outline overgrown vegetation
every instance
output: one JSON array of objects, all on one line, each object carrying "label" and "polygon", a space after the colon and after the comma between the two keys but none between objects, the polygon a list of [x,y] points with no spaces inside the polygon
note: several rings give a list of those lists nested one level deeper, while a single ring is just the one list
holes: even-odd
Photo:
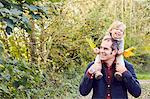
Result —
[{"label": "overgrown vegetation", "polygon": [[[149,18],[149,1],[145,0],[140,1],[140,0],[90,0],[32,0],[0,0],[0,42],[0,97],[5,98],[30,98],[64,98],[68,97],[69,99],[73,98],[77,98],[79,95],[78,90],[78,86],[85,69],[87,65],[90,61],[94,60],[95,56],[89,46],[85,39],[87,37],[92,38],[98,46],[101,40],[109,26],[114,20],[120,20],[124,22],[127,26],[125,41],[125,49],[133,46],[136,48],[135,52],[135,56],[127,59],[134,64],[137,73],[149,72],[150,68],[150,61],[149,63],[150,56],[150,47]],[[16,7],[14,12],[10,11]],[[24,4],[27,5],[24,10]],[[4,2],[12,2],[10,3],[2,3]],[[23,9],[19,7],[18,6],[23,7]]]},{"label": "overgrown vegetation", "polygon": [[138,73],[137,75],[138,79],[145,80],[149,80],[150,78],[150,76],[149,72],[144,73],[142,72],[143,73]]}]

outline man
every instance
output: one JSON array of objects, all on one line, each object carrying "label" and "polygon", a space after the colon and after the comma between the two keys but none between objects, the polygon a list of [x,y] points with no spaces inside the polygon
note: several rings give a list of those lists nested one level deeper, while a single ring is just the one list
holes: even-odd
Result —
[{"label": "man", "polygon": [[[103,73],[103,77],[100,79],[95,79],[94,77],[96,68],[97,68],[96,64],[93,63],[95,62],[91,62],[88,66],[80,85],[79,90],[81,94],[81,95],[85,96],[89,94],[92,88],[93,88],[93,92],[92,99],[128,99],[127,90],[131,95],[135,97],[139,97],[141,93],[141,88],[139,83],[137,80],[137,78],[132,65],[129,62],[125,61],[125,66],[116,66],[115,61],[116,63],[117,47],[118,46],[117,44],[109,35],[108,37],[104,37],[100,46],[100,53],[99,53],[101,57],[100,56],[102,63],[102,68],[101,72]],[[122,79],[123,80],[119,81],[114,77],[114,74],[116,71],[121,73],[122,75]]]}]

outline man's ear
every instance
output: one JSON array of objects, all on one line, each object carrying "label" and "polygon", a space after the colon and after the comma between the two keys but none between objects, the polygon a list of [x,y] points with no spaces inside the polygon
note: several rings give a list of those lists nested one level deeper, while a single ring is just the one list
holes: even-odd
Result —
[{"label": "man's ear", "polygon": [[115,57],[116,56],[118,52],[118,50],[113,50],[112,53]]},{"label": "man's ear", "polygon": [[109,31],[111,34],[112,30],[112,29],[110,29]]}]

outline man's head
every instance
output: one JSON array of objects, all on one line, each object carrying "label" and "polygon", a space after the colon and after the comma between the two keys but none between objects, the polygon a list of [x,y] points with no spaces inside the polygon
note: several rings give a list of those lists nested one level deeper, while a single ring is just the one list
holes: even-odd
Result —
[{"label": "man's head", "polygon": [[117,55],[118,47],[117,41],[113,40],[110,36],[105,36],[102,41],[101,45],[100,46],[100,52],[101,60],[106,61],[110,60],[111,59],[115,59],[116,55]]},{"label": "man's head", "polygon": [[123,38],[125,29],[126,29],[126,25],[122,22],[118,21],[114,21],[109,28],[108,31],[111,35],[113,39],[118,40]]}]

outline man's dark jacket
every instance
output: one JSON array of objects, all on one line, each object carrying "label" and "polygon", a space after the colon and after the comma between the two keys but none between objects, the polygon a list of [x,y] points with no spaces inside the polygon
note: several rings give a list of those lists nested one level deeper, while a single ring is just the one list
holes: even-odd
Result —
[{"label": "man's dark jacket", "polygon": [[[135,97],[139,97],[141,93],[141,88],[139,82],[138,83],[136,75],[134,71],[133,65],[126,61],[125,60],[125,65],[128,71],[126,71],[122,74],[123,78],[123,80],[122,81],[118,81],[113,75],[112,79],[111,88],[112,99],[128,99],[127,91],[128,89],[128,91],[131,95]],[[85,73],[83,78],[80,84],[79,90],[81,95],[85,96],[89,94],[92,88],[93,88],[93,94],[92,99],[105,99],[106,95],[107,84],[106,83],[106,74],[102,63],[102,69],[103,77],[99,80],[94,79],[90,79],[89,75],[88,77],[85,71]],[[92,62],[87,66],[89,67],[85,70],[87,71],[90,66],[93,66],[91,65],[95,63],[93,62]]]}]

